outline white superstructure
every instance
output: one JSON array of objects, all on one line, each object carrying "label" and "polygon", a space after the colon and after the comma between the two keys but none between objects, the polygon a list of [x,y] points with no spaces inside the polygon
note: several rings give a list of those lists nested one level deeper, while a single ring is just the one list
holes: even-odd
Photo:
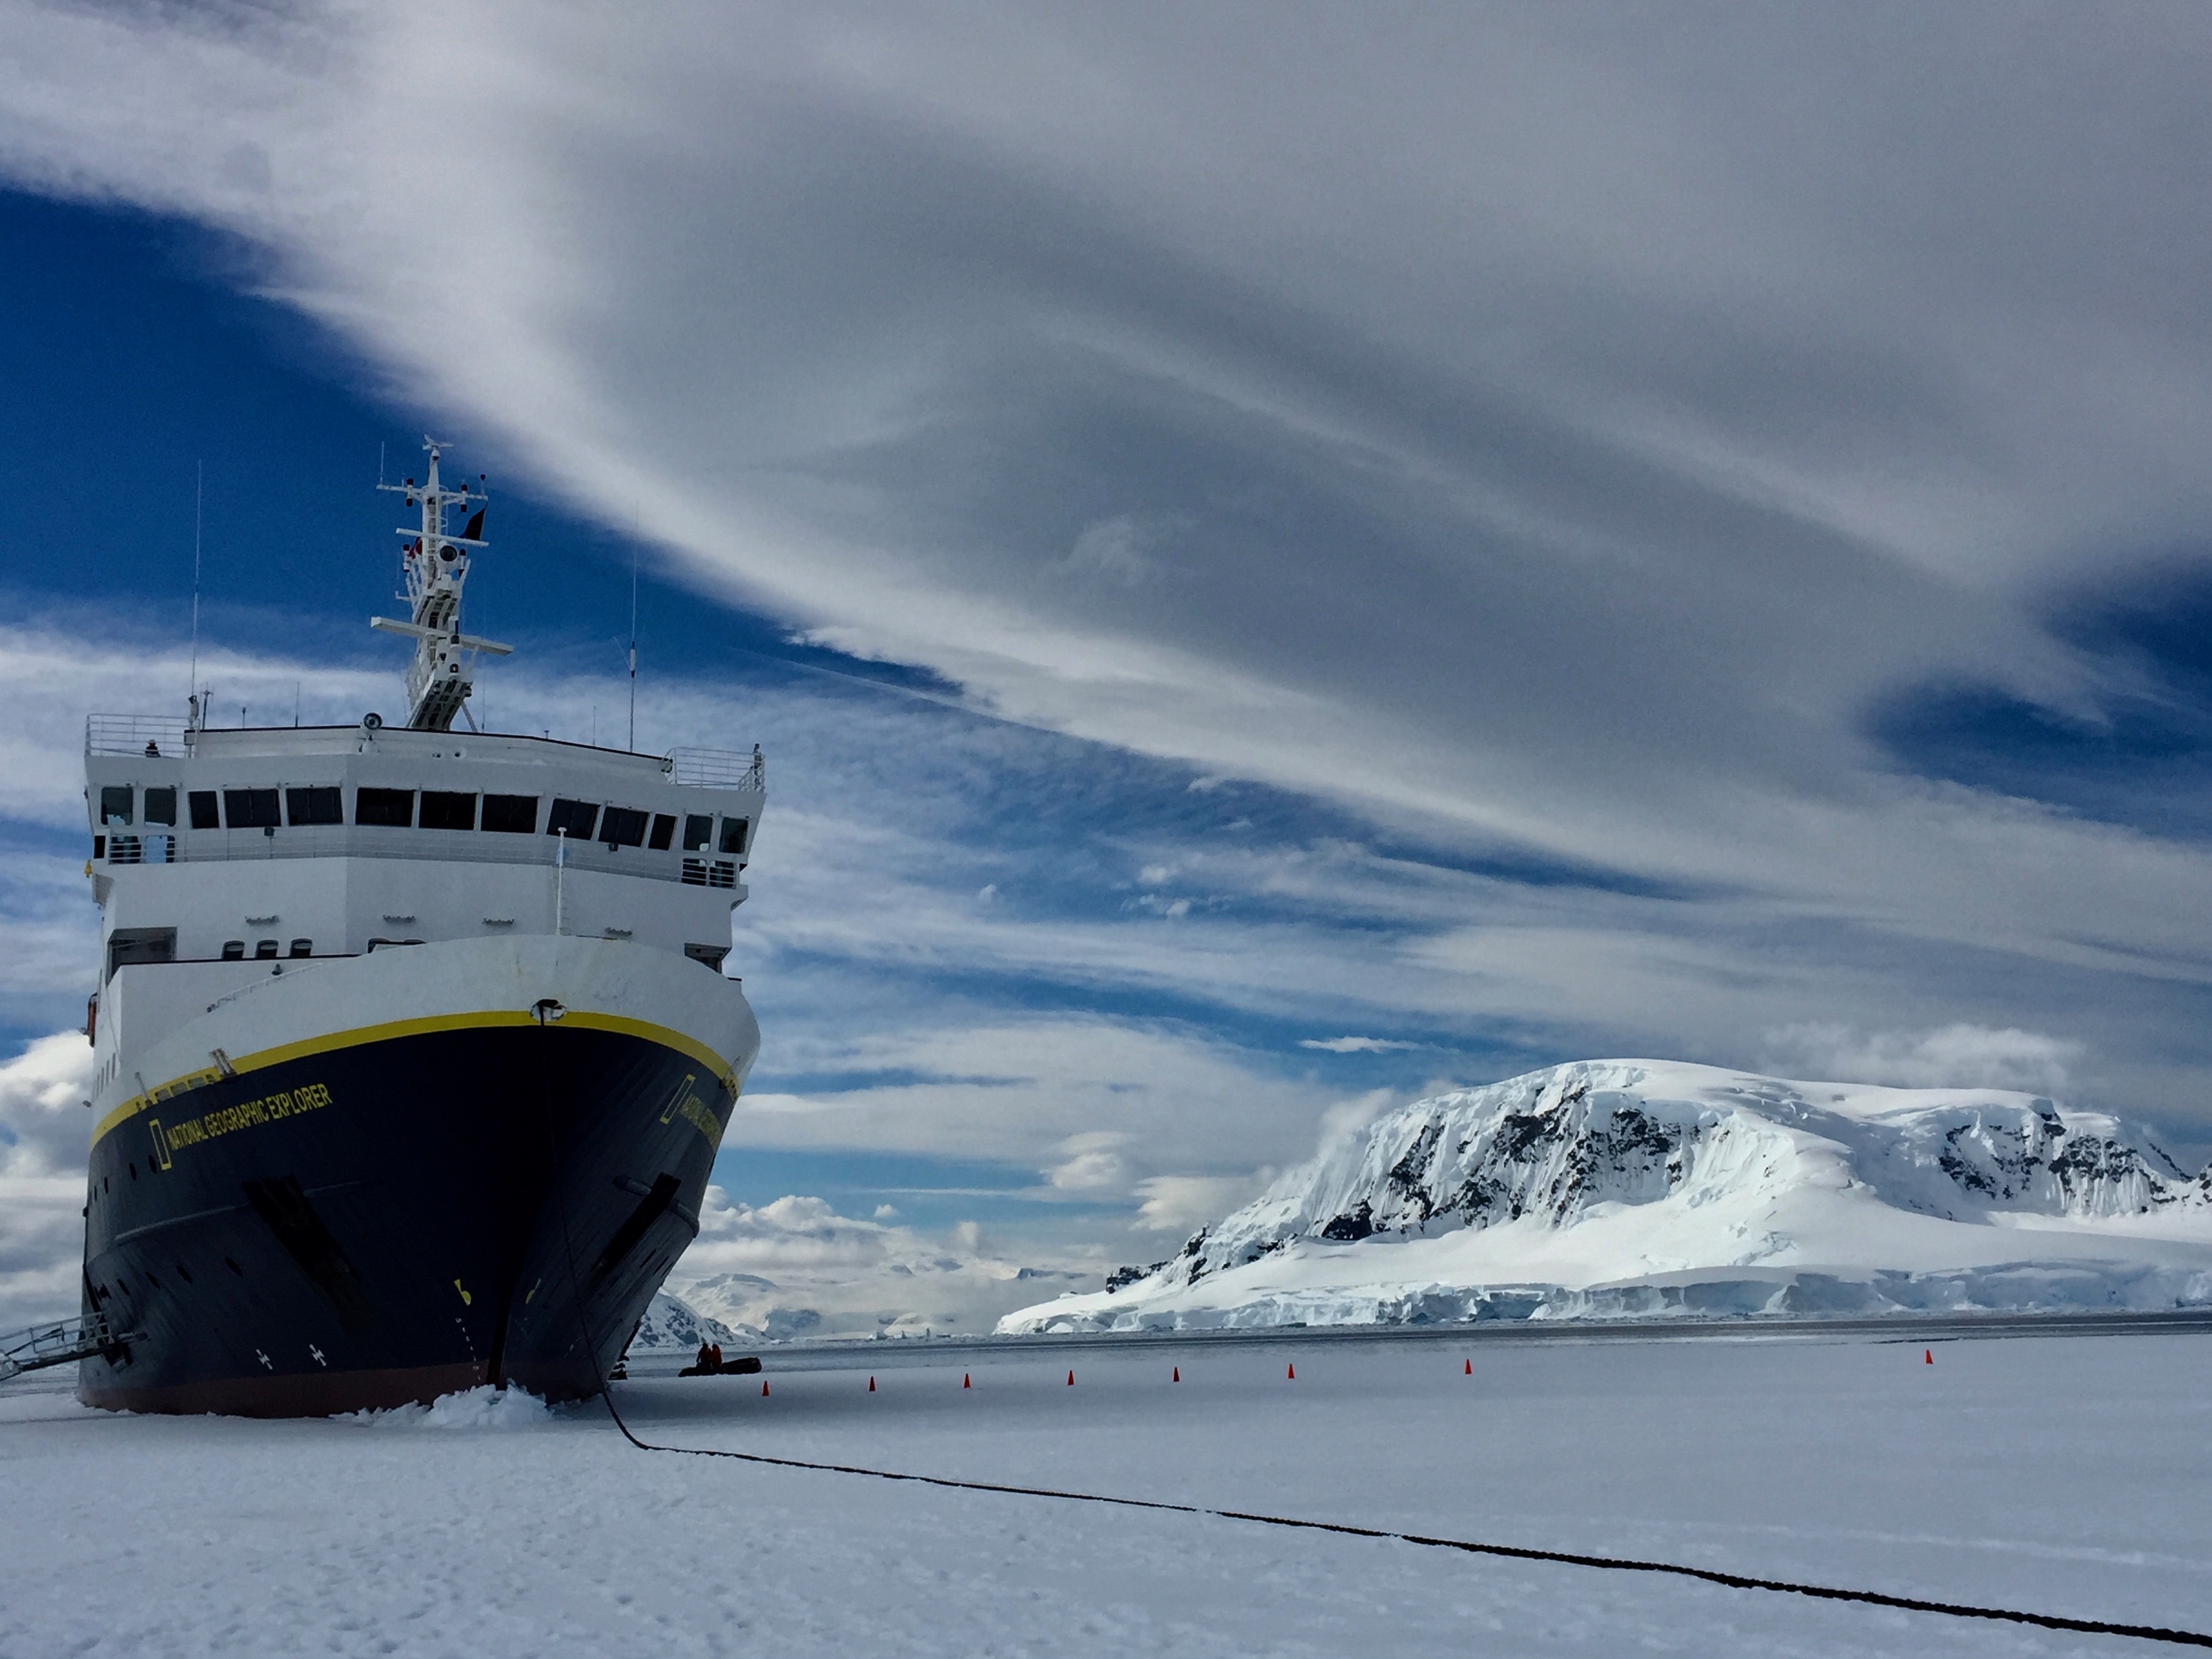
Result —
[{"label": "white superstructure", "polygon": [[442,488],[434,445],[425,483],[394,486],[422,512],[404,556],[413,619],[373,625],[416,638],[406,726],[386,725],[374,714],[345,727],[217,729],[204,726],[200,698],[186,720],[94,714],[87,721],[86,769],[93,891],[101,910],[100,983],[89,1005],[100,1114],[152,1087],[136,1056],[225,999],[289,971],[402,947],[546,935],[617,941],[690,959],[701,972],[720,974],[765,791],[761,754],[686,748],[650,756],[544,738],[450,730],[472,688],[474,653],[508,649],[461,632],[461,599],[470,550],[483,548],[480,507],[461,535],[446,532],[447,509],[483,501],[480,493]]}]

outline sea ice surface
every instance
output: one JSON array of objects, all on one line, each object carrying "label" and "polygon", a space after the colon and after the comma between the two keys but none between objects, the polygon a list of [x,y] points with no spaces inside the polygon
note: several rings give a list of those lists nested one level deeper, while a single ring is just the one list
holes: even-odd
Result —
[{"label": "sea ice surface", "polygon": [[[476,1394],[406,1412],[289,1423],[106,1414],[76,1404],[65,1376],[43,1372],[0,1389],[0,1487],[9,1497],[0,1575],[0,1655],[775,1655],[1437,1654],[2150,1654],[2148,1645],[1238,1522],[635,1451],[596,1403],[556,1407]],[[1598,1338],[1563,1328],[1555,1337],[1012,1344],[770,1352],[765,1377],[643,1378],[616,1386],[632,1426],[647,1440],[1333,1520],[2086,1617],[2212,1630],[2212,1334],[2167,1334],[1896,1342],[1857,1335]]]}]

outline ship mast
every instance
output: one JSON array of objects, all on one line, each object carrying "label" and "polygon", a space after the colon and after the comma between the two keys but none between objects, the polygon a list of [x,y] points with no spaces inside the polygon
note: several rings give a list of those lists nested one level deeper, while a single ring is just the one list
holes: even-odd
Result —
[{"label": "ship mast", "polygon": [[[481,538],[488,495],[480,490],[444,488],[440,474],[441,445],[426,437],[427,477],[419,489],[411,477],[398,487],[379,482],[379,490],[401,494],[421,511],[420,526],[400,526],[397,533],[411,538],[403,550],[406,597],[410,605],[411,621],[372,617],[372,629],[414,637],[417,647],[408,673],[409,727],[419,730],[447,732],[471,695],[476,655],[507,656],[512,647],[460,632],[462,596],[471,550],[489,545]],[[459,534],[446,529],[447,507],[465,508],[472,502],[479,504]]]}]

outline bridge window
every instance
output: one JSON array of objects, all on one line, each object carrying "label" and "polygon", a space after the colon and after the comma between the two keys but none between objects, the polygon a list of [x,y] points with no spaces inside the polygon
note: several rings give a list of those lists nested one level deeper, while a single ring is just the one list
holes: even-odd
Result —
[{"label": "bridge window", "polygon": [[673,815],[656,814],[653,818],[648,842],[651,850],[669,850],[672,845],[676,820]]},{"label": "bridge window", "polygon": [[131,786],[104,786],[100,791],[100,819],[103,826],[117,824],[130,825],[134,822],[133,790]]},{"label": "bridge window", "polygon": [[553,835],[564,832],[572,842],[591,840],[599,814],[599,805],[556,798],[548,816],[547,834]]},{"label": "bridge window", "polygon": [[174,787],[147,787],[143,793],[144,821],[148,825],[157,824],[173,827],[176,823],[177,792]]},{"label": "bridge window", "polygon": [[637,847],[642,844],[649,817],[645,811],[609,805],[604,813],[599,838],[611,847],[619,846]]},{"label": "bridge window", "polygon": [[221,827],[216,793],[213,791],[192,791],[187,795],[191,825],[195,830],[214,830]]},{"label": "bridge window", "polygon": [[719,851],[724,854],[742,856],[745,854],[750,824],[747,818],[726,817],[722,822]]},{"label": "bridge window", "polygon": [[338,787],[291,787],[285,791],[288,819],[292,826],[335,824],[343,823],[342,791]]},{"label": "bridge window", "polygon": [[713,819],[710,814],[686,815],[684,830],[683,849],[690,853],[706,848],[712,838]]},{"label": "bridge window", "polygon": [[356,824],[392,827],[410,827],[414,813],[414,791],[362,787],[356,790]]},{"label": "bridge window", "polygon": [[224,816],[227,826],[231,829],[275,827],[279,822],[278,805],[279,791],[275,788],[246,788],[222,791]]},{"label": "bridge window", "polygon": [[481,829],[486,832],[533,833],[536,828],[538,796],[486,794],[483,799]]},{"label": "bridge window", "polygon": [[117,928],[111,933],[108,942],[108,975],[111,978],[118,967],[135,963],[165,963],[174,961],[177,934],[175,928]]},{"label": "bridge window", "polygon": [[471,793],[426,791],[422,793],[419,825],[425,829],[473,830],[475,825],[477,797]]}]

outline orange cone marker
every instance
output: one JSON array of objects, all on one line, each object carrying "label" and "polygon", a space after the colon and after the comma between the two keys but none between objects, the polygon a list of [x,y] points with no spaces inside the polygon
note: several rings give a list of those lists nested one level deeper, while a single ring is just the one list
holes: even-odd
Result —
[{"label": "orange cone marker", "polygon": [[1295,1369],[1294,1363],[1288,1365],[1286,1369],[1286,1380],[1295,1380]]},{"label": "orange cone marker", "polygon": [[1463,1374],[1471,1377],[1472,1372],[1471,1358],[1464,1362]]},{"label": "orange cone marker", "polygon": [[971,1388],[971,1381],[969,1374],[963,1372],[963,1389],[966,1389]]},{"label": "orange cone marker", "polygon": [[867,1391],[872,1393],[877,1391],[875,1379],[872,1375],[868,1380]]},{"label": "orange cone marker", "polygon": [[768,1397],[770,1392],[768,1382],[764,1380],[762,1388],[762,1397]]},{"label": "orange cone marker", "polygon": [[1176,1366],[1173,1370],[1172,1382],[1179,1383],[1180,1380],[1180,1374],[1179,1366]]},{"label": "orange cone marker", "polygon": [[1073,1386],[1074,1382],[1074,1379],[1073,1370],[1071,1370],[1067,1372],[1066,1386]]},{"label": "orange cone marker", "polygon": [[1933,1365],[1932,1353],[1932,1350],[1923,1349],[1923,1364]]}]

